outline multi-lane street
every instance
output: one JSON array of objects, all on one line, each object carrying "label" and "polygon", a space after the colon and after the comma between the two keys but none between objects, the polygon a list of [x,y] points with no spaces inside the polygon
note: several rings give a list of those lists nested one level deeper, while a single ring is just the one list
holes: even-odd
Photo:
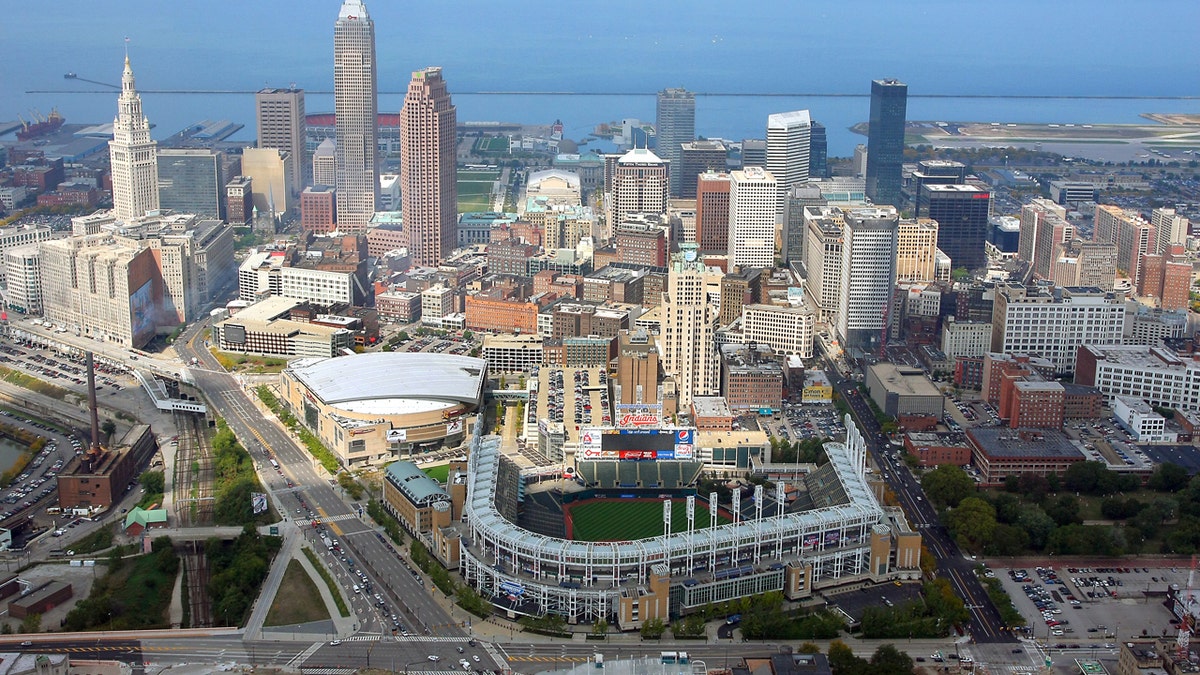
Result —
[{"label": "multi-lane street", "polygon": [[[851,413],[867,441],[870,454],[885,481],[899,501],[913,528],[921,533],[924,544],[937,560],[938,576],[950,580],[956,594],[963,599],[971,613],[970,634],[978,642],[1012,642],[1017,640],[1011,632],[1005,630],[999,614],[973,571],[975,563],[966,558],[940,521],[936,510],[924,497],[919,482],[897,452],[893,454],[867,402],[863,400],[853,381],[836,376],[832,379],[841,399],[849,405]],[[832,367],[829,372],[837,372]]]},{"label": "multi-lane street", "polygon": [[[212,409],[222,417],[254,457],[281,514],[302,535],[314,535],[307,514],[310,509],[322,523],[331,538],[338,540],[341,551],[335,556],[318,542],[315,548],[322,553],[345,583],[343,587],[352,598],[351,605],[358,619],[358,633],[391,635],[396,625],[389,616],[394,612],[405,629],[415,634],[460,637],[464,634],[414,575],[394,548],[361,520],[358,511],[343,498],[340,489],[306,451],[298,446],[287,433],[276,424],[268,423],[251,398],[255,392],[245,390],[235,377],[223,371],[199,338],[206,325],[198,324],[189,328],[175,344],[180,356],[189,363],[196,359],[197,366],[189,368],[194,385],[204,392]],[[354,594],[350,589],[360,578],[341,557],[356,561],[355,569],[361,570],[371,582],[371,595]],[[386,614],[377,604],[373,593],[379,593],[385,600]],[[277,472],[267,463],[272,456],[281,466]],[[297,508],[301,510],[300,521],[295,521]]]}]

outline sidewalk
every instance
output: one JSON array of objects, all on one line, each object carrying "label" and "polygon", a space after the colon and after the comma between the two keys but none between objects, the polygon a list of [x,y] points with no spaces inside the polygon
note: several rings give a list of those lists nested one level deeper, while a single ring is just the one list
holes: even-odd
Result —
[{"label": "sidewalk", "polygon": [[[339,638],[351,635],[357,622],[357,618],[352,612],[350,616],[342,617],[339,612],[335,601],[326,583],[308,557],[302,551],[298,549],[296,558],[311,577],[318,588],[335,628],[334,632]],[[349,599],[343,596],[344,603],[349,607],[350,603]],[[301,548],[307,548],[307,544],[302,542]],[[341,587],[337,586],[340,594]]]}]

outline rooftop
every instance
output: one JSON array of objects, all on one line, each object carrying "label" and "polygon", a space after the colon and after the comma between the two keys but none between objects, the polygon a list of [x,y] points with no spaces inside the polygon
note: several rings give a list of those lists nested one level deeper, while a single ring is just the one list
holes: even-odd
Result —
[{"label": "rooftop", "polygon": [[288,370],[326,404],[332,405],[366,400],[411,399],[430,399],[450,403],[479,404],[487,363],[482,359],[446,354],[381,352],[359,354],[330,359],[310,358],[298,359],[290,363]]},{"label": "rooftop", "polygon": [[1006,458],[1077,459],[1081,461],[1085,459],[1083,453],[1063,432],[1051,429],[1012,429],[1001,427],[978,427],[966,431],[976,447],[993,459]]},{"label": "rooftop", "polygon": [[892,363],[878,363],[868,367],[874,377],[889,391],[902,395],[919,396],[935,396],[940,398],[942,394],[938,388],[928,379],[920,369],[900,366]]},{"label": "rooftop", "polygon": [[396,461],[386,467],[385,474],[386,480],[403,493],[410,501],[419,506],[424,506],[439,501],[449,500],[449,496],[437,481],[432,479],[411,462],[405,461]]},{"label": "rooftop", "polygon": [[618,158],[618,164],[664,164],[663,160],[650,150],[645,148],[635,148]]},{"label": "rooftop", "polygon": [[692,400],[692,404],[693,412],[696,417],[731,417],[732,413],[726,401],[723,397],[715,396],[695,396]]}]

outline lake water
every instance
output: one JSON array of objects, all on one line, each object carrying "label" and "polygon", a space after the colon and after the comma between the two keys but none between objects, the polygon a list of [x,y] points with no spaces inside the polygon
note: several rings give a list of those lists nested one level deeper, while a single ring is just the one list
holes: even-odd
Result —
[{"label": "lake water", "polygon": [[[988,4],[941,0],[901,3],[882,0],[738,3],[616,0],[600,5],[523,1],[447,0],[430,4],[373,1],[367,3],[376,27],[380,91],[402,91],[412,70],[432,64],[442,65],[461,119],[544,123],[562,119],[569,138],[580,139],[598,123],[630,117],[654,121],[654,91],[670,86],[740,95],[697,98],[697,134],[735,139],[763,136],[767,114],[807,107],[828,129],[831,155],[846,156],[862,138],[846,129],[868,117],[868,98],[755,96],[764,93],[867,94],[873,78],[896,77],[910,84],[909,119],[953,121],[1135,123],[1142,112],[1200,112],[1199,100],[1132,100],[917,98],[919,94],[976,95],[1197,96],[1200,4],[1192,0],[1167,0],[1137,4],[1068,0],[1052,3],[1022,0]],[[339,3],[216,0],[197,5],[138,0],[118,3],[66,0],[55,3],[13,3],[0,27],[0,120],[56,106],[72,122],[102,122],[116,114],[115,94],[24,93],[28,91],[104,88],[62,78],[67,71],[97,82],[118,83],[126,35],[140,89],[253,89],[294,84],[314,92],[332,87],[332,29]],[[254,115],[252,95],[144,95],[144,108],[161,139],[200,119],[229,119],[247,126],[235,139],[253,138]],[[607,96],[527,96],[466,94],[480,91],[607,92]],[[306,106],[312,112],[332,110],[332,96],[311,93]],[[381,95],[380,111],[398,111],[400,95]]]},{"label": "lake water", "polygon": [[12,468],[17,462],[27,451],[27,447],[7,437],[0,437],[0,473],[6,472]]}]

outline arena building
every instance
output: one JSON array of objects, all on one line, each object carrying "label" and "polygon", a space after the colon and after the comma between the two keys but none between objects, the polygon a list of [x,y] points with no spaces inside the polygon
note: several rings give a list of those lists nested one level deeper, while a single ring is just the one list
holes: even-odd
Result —
[{"label": "arena building", "polygon": [[[433,550],[445,554],[457,550],[459,570],[466,582],[509,616],[559,614],[571,623],[605,620],[625,630],[635,630],[652,618],[669,620],[713,603],[778,590],[791,600],[806,600],[823,589],[853,583],[919,578],[920,535],[908,527],[899,511],[882,507],[866,482],[866,443],[849,418],[847,441],[825,443],[828,462],[786,489],[781,481],[773,491],[760,486],[733,491],[730,501],[715,502],[716,492],[702,500],[693,482],[700,465],[688,452],[691,430],[676,430],[673,450],[633,448],[639,431],[616,437],[616,457],[599,456],[579,464],[573,475],[584,491],[563,492],[576,504],[538,524],[547,526],[573,520],[574,533],[550,535],[525,526],[536,495],[525,488],[539,470],[522,471],[516,481],[514,464],[500,453],[500,438],[486,435],[482,422],[476,422],[464,478],[468,490],[461,520],[448,518],[449,505],[442,507],[442,524],[427,535]],[[580,537],[580,501],[607,508],[627,509],[632,501],[650,502],[644,529],[661,535],[635,534],[628,527],[622,541],[604,535],[587,540]],[[604,524],[605,518],[592,513],[592,521]],[[522,502],[520,517],[513,515]]]},{"label": "arena building", "polygon": [[487,374],[487,362],[481,359],[445,354],[382,352],[345,356],[334,359],[303,358],[292,361],[281,375],[281,399],[294,415],[329,447],[345,467],[358,468],[446,446],[456,446],[464,437],[465,417],[480,406]]}]

